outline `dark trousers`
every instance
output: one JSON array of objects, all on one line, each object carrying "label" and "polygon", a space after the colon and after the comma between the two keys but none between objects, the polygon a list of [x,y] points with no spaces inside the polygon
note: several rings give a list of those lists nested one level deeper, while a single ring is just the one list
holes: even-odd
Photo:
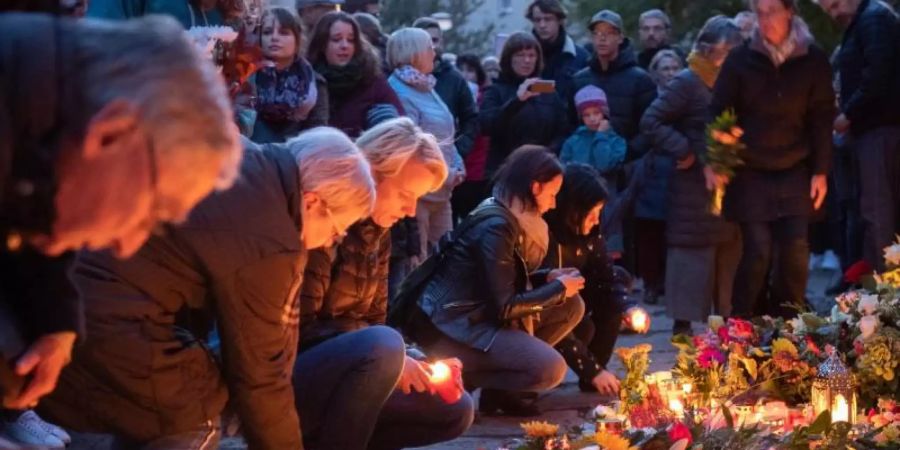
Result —
[{"label": "dark trousers", "polygon": [[441,358],[457,357],[463,362],[463,375],[468,384],[477,387],[525,392],[532,392],[549,390],[561,383],[566,373],[566,361],[553,347],[575,328],[584,315],[584,302],[577,296],[568,299],[564,304],[544,311],[535,326],[534,336],[520,330],[505,328],[499,330],[490,348],[486,351],[473,348],[443,335],[429,344],[428,353]]},{"label": "dark trousers", "polygon": [[447,405],[440,398],[427,394],[404,395],[396,391],[395,387],[402,371],[405,358],[405,345],[402,337],[393,329],[382,326],[374,326],[330,339],[298,354],[293,377],[296,405],[300,418],[306,448],[315,450],[362,449],[394,449],[431,444],[455,438],[467,429],[473,418],[473,402],[466,393],[457,404]]},{"label": "dark trousers", "polygon": [[662,220],[635,218],[635,235],[637,275],[644,280],[645,289],[652,289],[658,292],[663,288],[665,278],[666,246],[665,232],[666,228],[666,222]]},{"label": "dark trousers", "polygon": [[769,293],[767,313],[774,316],[784,316],[790,312],[779,306],[785,304],[805,305],[805,292],[808,276],[809,246],[808,241],[808,218],[804,216],[781,217],[772,222],[744,222],[740,224],[743,238],[743,252],[737,271],[734,289],[732,314],[737,317],[752,318],[763,293],[768,286]]},{"label": "dark trousers", "polygon": [[864,224],[864,239],[863,254],[868,263],[881,272],[885,267],[883,256],[883,249],[891,244],[900,224],[900,169],[900,126],[878,128],[864,133],[854,140],[853,146],[859,159],[860,179],[860,203],[861,213]]}]

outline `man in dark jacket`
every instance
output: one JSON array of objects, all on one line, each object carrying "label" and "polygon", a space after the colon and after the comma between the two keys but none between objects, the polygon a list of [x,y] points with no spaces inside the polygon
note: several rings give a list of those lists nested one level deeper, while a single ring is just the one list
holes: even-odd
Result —
[{"label": "man in dark jacket", "polygon": [[670,46],[671,21],[668,15],[660,9],[652,9],[642,13],[639,18],[638,27],[639,39],[642,50],[638,53],[638,63],[644,70],[648,70],[653,58],[659,51],[669,49],[674,50],[683,60],[684,56],[682,50],[676,47]]},{"label": "man in dark jacket", "polygon": [[[650,148],[639,134],[639,123],[644,112],[656,97],[657,87],[648,74],[637,65],[637,61],[629,39],[625,37],[622,19],[616,12],[603,10],[594,15],[589,26],[593,34],[594,54],[589,66],[574,74],[574,92],[589,84],[603,89],[607,94],[610,113],[610,121],[614,130],[628,142],[628,159],[633,159]],[[572,123],[577,116],[572,110]]]},{"label": "man in dark jacket", "polygon": [[[352,223],[370,214],[375,191],[368,163],[345,134],[330,128],[317,128],[303,133],[283,146],[257,147],[248,140],[239,178],[234,187],[203,200],[184,224],[150,240],[132,260],[118,261],[106,253],[82,253],[72,276],[85,301],[89,340],[76,350],[76,358],[61,376],[58,390],[47,399],[43,412],[69,428],[117,435],[121,448],[217,449],[220,416],[228,399],[241,421],[243,434],[250,449],[302,449],[300,422],[295,409],[291,379],[299,331],[299,292],[308,249],[331,245]],[[219,339],[222,359],[217,359],[206,345],[214,324]]]},{"label": "man in dark jacket", "polygon": [[900,21],[896,12],[885,2],[869,0],[819,0],[819,5],[846,29],[840,49],[836,57],[836,67],[840,82],[840,115],[834,123],[835,132],[850,134],[851,144],[857,154],[861,176],[860,207],[865,226],[864,237],[864,257],[871,266],[881,270],[885,269],[882,250],[889,245],[900,230]]},{"label": "man in dark jacket", "polygon": [[76,294],[67,277],[72,250],[109,248],[119,258],[136,253],[157,223],[183,220],[191,208],[213,189],[231,184],[240,152],[225,89],[213,67],[198,57],[190,44],[180,38],[181,28],[173,19],[156,17],[124,23],[73,22],[45,15],[7,14],[0,16],[0,228],[4,244],[0,254],[0,383],[4,407],[20,409],[31,406],[53,389],[60,371],[67,362],[83,320]]},{"label": "man in dark jacket", "polygon": [[478,132],[478,114],[475,99],[465,79],[453,64],[442,60],[443,33],[437,21],[431,18],[425,17],[416,20],[412,26],[426,30],[431,36],[435,52],[435,66],[432,74],[437,80],[435,90],[446,105],[456,121],[456,149],[464,159],[471,150]]},{"label": "man in dark jacket", "polygon": [[[724,202],[724,216],[740,224],[743,237],[743,253],[736,277],[733,301],[733,316],[744,317],[752,315],[759,297],[769,279],[769,268],[774,267],[769,312],[775,316],[781,313],[778,305],[786,303],[804,305],[809,253],[807,237],[808,220],[813,207],[818,209],[824,200],[827,188],[826,179],[831,159],[834,106],[831,71],[827,55],[815,45],[807,27],[796,14],[793,0],[753,0],[752,5],[760,18],[760,24],[751,41],[733,49],[725,61],[715,85],[711,108],[714,117],[732,108],[744,133],[742,140],[748,148],[741,155],[745,163],[728,185]],[[709,175],[708,180],[722,186],[726,180]]]},{"label": "man in dark jacket", "polygon": [[532,33],[537,37],[541,45],[544,65],[541,75],[541,79],[552,80],[556,81],[556,91],[564,101],[568,101],[574,94],[572,90],[572,78],[575,73],[587,66],[590,55],[583,47],[576,45],[574,40],[567,34],[566,29],[567,10],[558,0],[534,0],[528,6],[525,16],[533,25]]}]

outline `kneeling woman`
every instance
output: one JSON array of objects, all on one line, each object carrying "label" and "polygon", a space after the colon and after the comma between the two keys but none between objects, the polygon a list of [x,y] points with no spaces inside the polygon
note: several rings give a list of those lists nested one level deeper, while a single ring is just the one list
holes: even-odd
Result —
[{"label": "kneeling woman", "polygon": [[479,409],[484,412],[502,411],[511,415],[529,415],[537,413],[533,405],[523,405],[521,396],[505,391],[532,392],[550,389],[561,383],[566,371],[566,362],[552,347],[571,331],[583,316],[584,304],[577,294],[585,282],[575,270],[538,271],[548,250],[548,226],[540,216],[555,206],[555,198],[563,181],[562,166],[545,147],[525,146],[513,153],[495,176],[494,198],[485,201],[463,221],[449,242],[444,242],[439,250],[438,263],[419,298],[408,327],[410,334],[434,356],[459,358],[464,363],[463,374],[467,385],[484,388]]},{"label": "kneeling woman", "polygon": [[398,332],[386,326],[388,270],[391,243],[389,229],[398,219],[414,216],[419,198],[442,187],[448,171],[438,144],[432,135],[425,133],[407,117],[381,123],[363,134],[356,142],[370,162],[377,192],[374,210],[370,217],[352,226],[341,243],[331,250],[318,250],[310,253],[301,293],[301,339],[294,374],[295,397],[304,432],[304,441],[313,448],[356,449],[394,449],[423,446],[456,438],[468,428],[474,417],[472,399],[466,394],[454,404],[447,404],[435,394],[429,378],[428,365],[405,355],[404,340]]},{"label": "kneeling woman", "polygon": [[[550,244],[545,266],[549,268],[576,267],[585,278],[585,289],[580,293],[585,302],[586,312],[583,320],[570,335],[558,344],[557,348],[578,376],[581,390],[612,394],[619,390],[619,382],[615,375],[606,369],[622,323],[641,333],[645,333],[649,328],[649,315],[628,297],[632,277],[622,267],[614,267],[608,253],[606,242],[597,229],[600,224],[600,216],[607,200],[608,192],[597,170],[587,165],[575,163],[566,166],[563,185],[557,197],[557,208],[544,215],[550,230]],[[643,313],[647,319],[638,324],[631,324],[632,313]]]}]

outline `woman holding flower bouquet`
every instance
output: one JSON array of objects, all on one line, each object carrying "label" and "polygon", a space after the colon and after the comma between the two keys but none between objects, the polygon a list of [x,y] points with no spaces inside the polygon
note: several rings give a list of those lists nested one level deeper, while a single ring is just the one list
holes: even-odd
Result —
[{"label": "woman holding flower bouquet", "polygon": [[688,60],[689,68],[678,74],[644,114],[641,124],[642,131],[652,139],[655,148],[670,155],[677,160],[677,169],[669,185],[666,234],[668,267],[682,269],[669,271],[666,275],[665,299],[669,316],[675,319],[673,333],[691,333],[690,321],[704,321],[713,310],[722,315],[729,315],[735,273],[741,252],[740,232],[737,226],[710,212],[711,193],[706,184],[704,174],[705,165],[699,160],[706,151],[705,131],[713,88],[720,69],[731,49],[743,42],[740,29],[726,16],[717,16],[708,20],[698,36]]},{"label": "woman holding flower bouquet", "polygon": [[[725,61],[715,85],[711,111],[717,117],[727,111],[734,110],[737,125],[744,132],[714,139],[719,143],[739,139],[746,148],[738,154],[744,165],[736,169],[733,179],[708,171],[708,183],[720,190],[726,185],[723,210],[726,218],[740,224],[744,244],[736,278],[733,301],[733,315],[744,317],[753,316],[759,296],[771,279],[769,305],[804,304],[808,270],[809,246],[807,236],[808,220],[812,209],[821,207],[827,190],[826,180],[832,149],[831,126],[836,112],[828,55],[818,47],[803,20],[795,15],[796,6],[793,0],[752,0],[751,5],[759,20],[759,26],[750,41],[732,51]],[[780,315],[779,309],[770,306],[766,312]]]}]

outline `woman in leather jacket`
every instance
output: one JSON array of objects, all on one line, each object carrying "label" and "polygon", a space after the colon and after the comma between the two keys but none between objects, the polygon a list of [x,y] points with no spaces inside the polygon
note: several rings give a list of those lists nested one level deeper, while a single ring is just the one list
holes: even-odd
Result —
[{"label": "woman in leather jacket", "polygon": [[587,309],[583,319],[573,332],[557,344],[556,348],[579,377],[579,386],[586,391],[598,391],[609,394],[618,392],[619,382],[613,373],[605,369],[611,355],[623,321],[636,332],[645,333],[649,328],[649,319],[640,327],[633,327],[629,319],[633,310],[640,310],[646,314],[629,295],[631,288],[631,275],[623,268],[614,266],[608,255],[606,241],[599,231],[600,217],[606,203],[608,191],[602,178],[597,170],[589,165],[575,163],[566,165],[563,185],[557,197],[557,208],[544,214],[550,230],[550,246],[544,265],[548,269],[571,267],[577,268],[585,279],[585,287],[581,293]]},{"label": "woman in leather jacket", "polygon": [[489,413],[499,410],[511,415],[534,415],[538,409],[522,402],[521,391],[530,393],[550,389],[561,383],[566,371],[565,361],[552,347],[571,331],[582,318],[585,306],[578,295],[585,281],[575,269],[539,270],[547,251],[549,240],[547,226],[541,215],[555,206],[556,196],[563,182],[562,168],[556,157],[544,147],[524,146],[513,153],[495,177],[494,197],[486,200],[464,220],[449,242],[443,242],[435,258],[441,258],[418,300],[419,313],[410,326],[410,333],[431,355],[442,358],[456,357],[463,361],[463,377],[469,387],[483,387],[480,410]]}]

